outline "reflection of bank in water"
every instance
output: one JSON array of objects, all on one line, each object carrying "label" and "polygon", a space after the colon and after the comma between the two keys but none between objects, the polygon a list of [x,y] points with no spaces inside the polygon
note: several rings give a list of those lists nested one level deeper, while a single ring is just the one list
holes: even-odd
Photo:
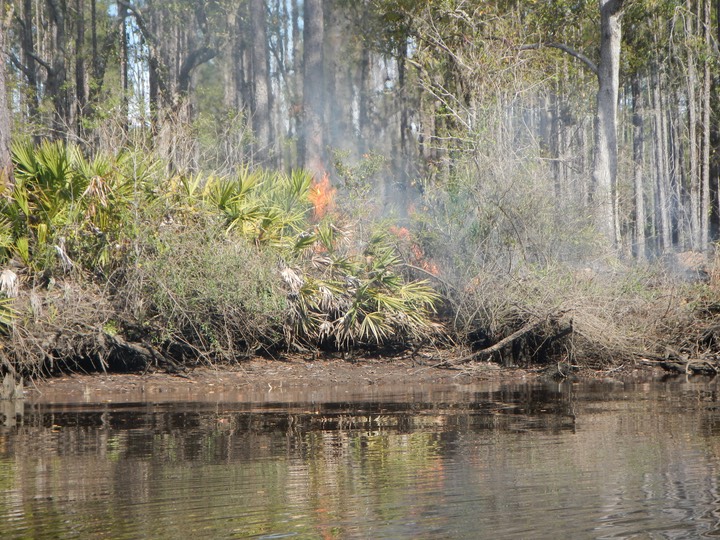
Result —
[{"label": "reflection of bank in water", "polygon": [[13,399],[11,400],[0,400],[0,427],[14,427],[22,424],[23,413],[24,409],[24,401],[21,399]]},{"label": "reflection of bank in water", "polygon": [[0,389],[0,426],[14,426],[22,421],[24,391],[22,378],[18,382],[11,374],[5,374]]}]

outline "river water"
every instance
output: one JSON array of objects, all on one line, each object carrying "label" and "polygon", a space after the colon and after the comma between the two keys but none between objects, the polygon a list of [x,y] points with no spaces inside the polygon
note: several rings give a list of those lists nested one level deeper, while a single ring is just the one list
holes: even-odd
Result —
[{"label": "river water", "polygon": [[407,539],[478,538],[690,538],[720,536],[720,406],[716,381],[698,380],[670,382],[460,386],[454,387],[340,388],[289,393],[269,389],[265,396],[205,395],[177,402],[141,401],[114,403],[3,402],[0,407],[0,539],[30,538],[135,539],[309,538]]}]

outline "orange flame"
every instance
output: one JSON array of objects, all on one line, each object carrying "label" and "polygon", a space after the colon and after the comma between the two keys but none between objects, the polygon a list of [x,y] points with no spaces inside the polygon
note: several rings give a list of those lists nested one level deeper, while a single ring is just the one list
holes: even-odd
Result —
[{"label": "orange flame", "polygon": [[388,228],[390,233],[397,237],[399,240],[409,242],[410,240],[410,234],[409,230],[405,227],[398,227],[393,225]]},{"label": "orange flame", "polygon": [[308,197],[314,208],[314,216],[316,220],[320,220],[328,214],[333,212],[335,207],[334,201],[336,192],[336,189],[331,186],[329,177],[326,172],[320,181],[314,181],[310,189]]},{"label": "orange flame", "polygon": [[410,262],[414,265],[433,275],[438,276],[440,272],[438,266],[431,260],[427,258],[421,246],[412,240],[410,231],[405,227],[390,226],[388,230],[392,234],[397,237],[401,244],[410,252],[411,256]]}]

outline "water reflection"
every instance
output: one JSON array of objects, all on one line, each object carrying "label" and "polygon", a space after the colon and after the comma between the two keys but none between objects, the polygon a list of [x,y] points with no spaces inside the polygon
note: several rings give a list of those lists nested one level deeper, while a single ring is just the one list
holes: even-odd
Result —
[{"label": "water reflection", "polygon": [[294,401],[91,404],[26,404],[10,427],[0,428],[0,528],[4,538],[232,538],[293,536],[299,538],[539,538],[696,537],[720,531],[718,473],[720,452],[718,395],[712,383],[696,384],[506,386],[490,390],[407,390],[319,402],[316,395]]},{"label": "water reflection", "polygon": [[0,399],[0,426],[8,427],[12,427],[22,422],[24,410],[24,400],[20,399],[15,399],[11,400],[7,399]]}]

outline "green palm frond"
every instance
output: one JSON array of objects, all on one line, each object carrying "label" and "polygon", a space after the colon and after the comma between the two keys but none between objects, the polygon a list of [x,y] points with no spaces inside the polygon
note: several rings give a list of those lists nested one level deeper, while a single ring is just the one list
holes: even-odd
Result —
[{"label": "green palm frond", "polygon": [[425,309],[434,309],[434,305],[440,300],[440,296],[430,285],[428,281],[424,280],[414,281],[404,283],[398,290],[398,293],[403,300],[414,305],[420,306]]},{"label": "green palm frond", "polygon": [[339,349],[347,348],[359,344],[381,344],[393,339],[415,338],[437,334],[438,326],[430,319],[439,297],[427,282],[406,282],[391,266],[383,267],[397,259],[391,254],[383,257],[379,266],[377,260],[362,265],[359,258],[348,255],[332,254],[326,258],[331,262],[325,268],[326,279],[314,281],[317,286],[299,291],[305,315],[321,322],[317,325],[295,326],[298,330],[314,332],[302,336],[305,340],[321,342],[331,340]]},{"label": "green palm frond", "polygon": [[225,211],[233,202],[237,194],[236,184],[231,180],[224,178],[209,177],[207,181],[204,195],[207,201],[221,211]]},{"label": "green palm frond", "polygon": [[335,250],[335,245],[337,236],[335,227],[328,223],[322,223],[318,226],[316,234],[318,241],[323,248],[329,253],[333,253]]},{"label": "green palm frond", "polygon": [[16,204],[8,204],[5,210],[6,213],[11,219],[16,218],[22,218],[18,210],[27,217],[31,212],[29,193],[25,184],[25,180],[21,178],[17,178],[10,201]]},{"label": "green palm frond", "polygon": [[14,243],[13,226],[10,219],[0,213],[0,264],[6,262],[11,256]]},{"label": "green palm frond", "polygon": [[304,198],[306,199],[312,184],[312,176],[308,171],[296,169],[292,171],[289,177],[291,193],[299,198]]},{"label": "green palm frond", "polygon": [[138,194],[151,189],[142,182],[141,158],[133,161],[99,152],[91,159],[86,158],[78,145],[44,141],[37,145],[23,140],[13,145],[13,159],[16,180],[13,192],[6,196],[0,211],[12,223],[13,249],[27,264],[37,269],[58,263],[50,248],[59,236],[66,238],[68,252],[82,265],[93,267],[110,263],[112,251],[108,246],[117,243],[119,236],[132,234],[133,227],[128,227],[128,212],[133,208],[137,208]]},{"label": "green palm frond", "polygon": [[32,261],[30,255],[29,241],[27,237],[23,236],[16,239],[15,243],[12,247],[13,252],[19,256],[23,263],[27,266],[32,266]]},{"label": "green palm frond", "polygon": [[226,231],[229,232],[235,230],[247,236],[258,236],[261,230],[259,223],[265,214],[261,206],[256,202],[240,200],[233,200],[224,210],[227,227]]},{"label": "green palm frond", "polygon": [[270,181],[264,182],[268,187],[262,191],[262,196],[269,206],[273,206],[285,213],[289,215],[296,215],[298,219],[302,220],[306,219],[309,214],[312,207],[308,199],[308,195],[312,181],[312,177],[306,171],[294,171],[289,175],[282,173],[275,174]]},{"label": "green palm frond", "polygon": [[17,317],[17,311],[14,307],[14,302],[12,298],[8,298],[4,297],[0,297],[0,327],[3,327],[5,329],[11,327]]},{"label": "green palm frond", "polygon": [[386,322],[386,318],[382,312],[371,312],[364,315],[360,328],[360,334],[363,339],[368,340],[372,339],[379,345],[387,339],[390,331],[392,330]]},{"label": "green palm frond", "polygon": [[316,235],[303,232],[295,236],[295,240],[292,248],[293,252],[298,253],[314,246],[316,242]]},{"label": "green palm frond", "polygon": [[39,166],[36,158],[35,149],[35,145],[28,141],[17,141],[13,143],[11,150],[14,169],[14,173],[16,180],[23,180],[28,177],[36,177]]},{"label": "green palm frond", "polygon": [[200,192],[200,187],[203,182],[203,175],[199,173],[194,175],[181,175],[179,179],[182,190],[182,195],[189,200],[195,200]]},{"label": "green palm frond", "polygon": [[255,191],[265,184],[266,176],[264,172],[259,170],[251,170],[249,166],[247,165],[242,168],[239,171],[234,182],[236,186],[236,192],[238,197],[247,197]]}]

